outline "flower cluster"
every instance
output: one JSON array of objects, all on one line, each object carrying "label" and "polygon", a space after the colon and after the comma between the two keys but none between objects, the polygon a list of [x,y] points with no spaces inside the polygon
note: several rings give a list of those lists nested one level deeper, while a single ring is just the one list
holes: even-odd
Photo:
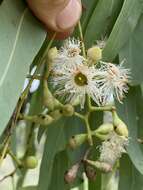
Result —
[{"label": "flower cluster", "polygon": [[128,145],[128,138],[124,137],[125,136],[120,136],[116,133],[115,132],[111,132],[109,135],[108,139],[103,142],[100,148],[100,156],[99,161],[101,162],[110,164],[111,166],[111,168],[122,155],[122,153],[126,153],[125,147]]},{"label": "flower cluster", "polygon": [[[125,92],[126,94],[128,90],[129,74],[129,69],[124,68],[122,63],[118,65],[111,63],[104,62],[100,60],[101,55],[102,50],[97,46],[95,47],[93,52],[91,47],[89,55],[93,54],[92,56],[93,63],[91,65],[91,61],[90,57],[85,58],[81,54],[80,41],[73,39],[68,39],[65,43],[63,47],[59,50],[57,56],[53,61],[51,82],[55,89],[55,95],[64,98],[65,102],[68,103],[74,104],[74,102],[78,100],[82,109],[85,103],[86,95],[90,96],[95,102],[96,104],[101,106],[105,105],[109,103],[109,99],[113,96],[121,102],[123,97]],[[94,59],[94,53],[98,58],[98,59]],[[99,60],[96,63],[95,60]],[[98,52],[99,52],[100,56],[99,56]],[[99,51],[95,52],[97,50]]]}]

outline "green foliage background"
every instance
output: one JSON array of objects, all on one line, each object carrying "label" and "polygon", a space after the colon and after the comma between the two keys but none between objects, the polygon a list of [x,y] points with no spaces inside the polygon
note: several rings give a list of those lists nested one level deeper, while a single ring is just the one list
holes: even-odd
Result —
[{"label": "green foliage background", "polygon": [[[137,141],[138,137],[142,138],[143,132],[143,98],[142,94],[143,70],[143,37],[142,33],[143,29],[143,18],[142,14],[143,8],[143,0],[83,0],[83,4],[85,8],[81,21],[83,30],[85,44],[87,48],[91,46],[98,40],[107,37],[107,43],[103,53],[104,60],[109,61],[121,61],[125,58],[127,67],[131,69],[132,75],[132,85],[128,95],[123,104],[117,104],[120,117],[125,121],[128,126],[130,137],[130,144],[128,148],[128,156],[124,156],[121,160],[119,172],[120,176],[119,183],[119,190],[143,190],[143,148]],[[21,0],[3,0],[0,6],[0,128],[1,142],[3,138],[2,134],[12,114],[22,90],[25,77],[29,70],[29,66],[33,63],[36,64],[41,54],[44,50],[44,45],[49,42],[45,41],[46,33],[44,29],[38,21],[33,16],[27,8],[26,4]],[[75,134],[84,131],[83,124],[73,117],[69,119],[63,119],[55,124],[48,127],[47,131],[40,129],[38,132],[38,141],[41,138],[43,133],[47,133],[41,165],[38,186],[34,187],[30,187],[24,190],[67,190],[71,188],[63,182],[63,178],[64,172],[69,166],[80,158],[84,151],[85,146],[71,153],[66,147],[68,138]],[[31,96],[30,113],[39,113],[41,108],[41,93],[40,89]],[[104,177],[99,174],[96,182],[89,182],[89,190],[109,190]],[[92,127],[95,129],[102,122],[103,116],[94,114],[91,118]],[[27,124],[27,133],[33,129],[31,124]],[[80,176],[75,185],[81,184]],[[18,186],[21,186],[23,179],[19,179]],[[33,153],[35,150],[33,145],[30,146]],[[78,35],[78,31],[75,31],[75,36]],[[23,170],[23,176],[27,172]]]}]

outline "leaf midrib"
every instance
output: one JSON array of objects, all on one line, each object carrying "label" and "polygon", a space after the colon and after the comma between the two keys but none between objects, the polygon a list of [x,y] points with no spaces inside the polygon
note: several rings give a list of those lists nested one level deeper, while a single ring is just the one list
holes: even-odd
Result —
[{"label": "leaf midrib", "polygon": [[27,7],[23,12],[23,14],[21,16],[18,27],[14,42],[12,48],[12,50],[10,54],[8,62],[4,71],[0,80],[0,88],[2,86],[4,81],[7,74],[13,58],[17,44],[17,40],[18,41],[21,29],[24,18],[27,11]]}]

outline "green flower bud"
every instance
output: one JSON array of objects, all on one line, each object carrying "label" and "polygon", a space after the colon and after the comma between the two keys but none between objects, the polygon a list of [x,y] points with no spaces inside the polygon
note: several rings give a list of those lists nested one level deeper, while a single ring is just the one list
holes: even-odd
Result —
[{"label": "green flower bud", "polygon": [[39,114],[36,119],[36,115],[35,118],[35,122],[36,120],[38,124],[39,123],[41,125],[47,125],[51,124],[54,120],[50,115]]},{"label": "green flower bud", "polygon": [[74,113],[74,108],[71,104],[67,104],[63,106],[62,109],[62,114],[65,116],[69,117],[73,115]]},{"label": "green flower bud", "polygon": [[129,136],[128,131],[128,129],[126,125],[119,117],[115,111],[113,113],[113,119],[114,129],[117,134],[121,136],[128,137]]},{"label": "green flower bud", "polygon": [[113,131],[114,129],[113,124],[111,123],[104,123],[106,124],[101,124],[103,125],[99,126],[99,128],[95,130],[95,132],[103,134],[107,134]]},{"label": "green flower bud", "polygon": [[50,115],[53,119],[57,120],[60,119],[63,115],[59,109],[55,110],[51,112],[50,111]]},{"label": "green flower bud", "polygon": [[69,141],[69,147],[73,149],[74,149],[78,147],[84,143],[84,142],[88,140],[88,138],[87,134],[80,134],[73,136]]},{"label": "green flower bud", "polygon": [[43,105],[49,109],[49,110],[53,110],[54,108],[54,98],[49,89],[48,90],[48,85],[46,80],[43,80]]},{"label": "green flower bud", "polygon": [[98,161],[86,160],[85,161],[85,162],[94,167],[105,173],[107,173],[112,171],[112,166],[110,164]]},{"label": "green flower bud", "polygon": [[58,53],[58,51],[56,47],[51,48],[48,52],[48,58],[51,62],[52,61],[57,57]]},{"label": "green flower bud", "polygon": [[96,137],[102,141],[103,141],[107,140],[108,136],[108,134],[103,134],[99,133],[95,132],[97,133],[93,132],[92,135]]},{"label": "green flower bud", "polygon": [[52,121],[53,123],[53,118],[51,116],[42,114],[38,114],[40,115],[31,116],[27,116],[27,120],[28,120],[35,123],[42,125],[49,125]]},{"label": "green flower bud", "polygon": [[51,124],[54,120],[50,115],[40,114],[38,115],[31,116],[27,115],[20,115],[20,119],[21,119],[32,122],[38,124],[43,125],[47,125]]},{"label": "green flower bud", "polygon": [[95,63],[96,63],[102,59],[102,50],[97,46],[93,46],[93,47],[87,50],[87,55],[88,59]]},{"label": "green flower bud", "polygon": [[24,166],[29,169],[35,169],[38,165],[38,161],[36,157],[34,156],[28,156],[24,161]]}]

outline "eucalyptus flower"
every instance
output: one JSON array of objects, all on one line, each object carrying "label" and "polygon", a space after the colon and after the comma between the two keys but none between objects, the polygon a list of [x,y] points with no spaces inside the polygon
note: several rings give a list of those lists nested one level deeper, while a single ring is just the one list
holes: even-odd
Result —
[{"label": "eucalyptus flower", "polygon": [[79,99],[81,107],[82,108],[84,108],[85,101],[86,97],[86,95],[88,95],[98,104],[99,104],[101,95],[100,94],[100,90],[98,84],[98,80],[96,79],[100,74],[100,70],[97,70],[95,67],[91,66],[90,67],[84,62],[80,64],[69,64],[66,66],[61,68],[62,70],[62,74],[60,74],[51,78],[51,82],[55,88],[55,95],[60,96],[58,97],[63,97],[65,98],[65,102],[68,103],[72,104],[78,99]]},{"label": "eucalyptus flower", "polygon": [[107,104],[111,98],[111,96],[115,97],[121,104],[122,102],[123,97],[124,99],[125,93],[127,93],[129,89],[128,85],[130,77],[130,70],[125,68],[124,69],[123,62],[121,64],[117,65],[111,63],[101,62],[101,68],[102,72],[100,77],[100,88],[102,92],[102,104]]},{"label": "eucalyptus flower", "polygon": [[105,37],[104,39],[102,36],[101,40],[97,40],[96,42],[96,46],[102,49],[104,49],[106,45],[107,38]]},{"label": "eucalyptus flower", "polygon": [[108,139],[103,142],[102,143],[101,147],[100,148],[100,154],[99,161],[102,162],[110,164],[112,167],[116,162],[121,157],[123,153],[126,153],[126,149],[125,148],[128,144],[128,138],[124,137],[125,136],[120,136],[115,132],[111,132],[109,135]]},{"label": "eucalyptus flower", "polygon": [[81,47],[81,42],[78,40],[74,38],[70,38],[66,40],[65,41],[63,45],[59,51],[59,54],[66,57],[73,57],[78,56],[81,52],[80,45]]},{"label": "eucalyptus flower", "polygon": [[53,61],[53,64],[52,71],[56,74],[62,73],[63,68],[69,65],[76,64],[81,64],[84,60],[85,62],[85,58],[84,57],[80,55],[81,50],[80,47],[80,41],[73,38],[70,38],[66,40],[65,41],[64,45],[60,48],[56,57]]}]

